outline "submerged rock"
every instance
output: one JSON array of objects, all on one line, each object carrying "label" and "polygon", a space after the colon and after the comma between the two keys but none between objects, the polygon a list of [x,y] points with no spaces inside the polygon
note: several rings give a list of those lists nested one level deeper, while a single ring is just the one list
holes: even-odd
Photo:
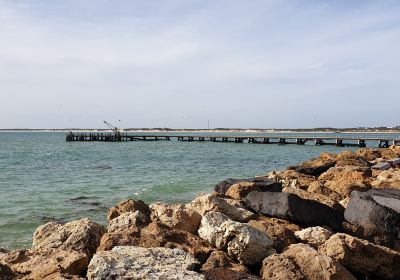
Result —
[{"label": "submerged rock", "polygon": [[319,252],[306,244],[293,244],[286,251],[281,254],[275,254],[268,257],[264,260],[261,270],[262,279],[281,280],[318,280],[322,279],[331,280],[356,280],[356,278],[340,264],[331,258]]},{"label": "submerged rock", "polygon": [[201,215],[195,211],[189,209],[183,205],[179,204],[175,205],[170,205],[163,203],[155,203],[150,205],[150,208],[152,212],[151,217],[153,221],[157,221],[171,228],[180,230],[184,230],[192,233],[196,233],[199,227],[201,219]]},{"label": "submerged rock", "polygon": [[355,191],[352,193],[344,215],[346,220],[350,223],[359,227],[358,233],[360,237],[367,239],[375,243],[396,249],[400,249],[400,242],[399,238],[400,234],[400,190],[386,189],[375,189],[367,192],[359,192]]},{"label": "submerged rock", "polygon": [[253,213],[245,208],[240,202],[232,199],[221,197],[215,194],[202,194],[194,199],[191,203],[186,204],[186,208],[190,209],[197,212],[203,217],[207,212],[214,211],[222,212],[223,213],[233,220],[241,222],[246,222],[254,217]]},{"label": "submerged rock", "polygon": [[268,235],[248,225],[233,221],[223,214],[219,212],[209,212],[203,216],[198,235],[220,250],[225,250],[229,256],[244,264],[248,264],[250,265],[259,263],[265,257],[275,252],[273,248],[273,242]]},{"label": "submerged rock", "polygon": [[97,253],[91,261],[88,268],[87,277],[90,280],[119,279],[194,279],[204,279],[204,276],[194,271],[199,265],[198,261],[190,255],[179,249],[159,248],[146,248],[131,246],[124,246],[122,247],[116,247],[111,251],[105,251]]},{"label": "submerged rock", "polygon": [[300,224],[310,226],[328,226],[336,231],[340,231],[343,220],[343,215],[341,212],[313,200],[305,199],[293,194],[288,193],[258,192],[252,192],[246,197],[245,202],[248,207],[255,211],[264,215],[269,215],[269,216],[292,220]]},{"label": "submerged rock", "polygon": [[399,279],[400,275],[400,253],[385,247],[376,245],[367,241],[342,233],[338,233],[329,238],[324,244],[320,246],[319,251],[339,262],[350,270],[372,279]]},{"label": "submerged rock", "polygon": [[46,248],[44,249],[57,248],[63,250],[72,250],[85,253],[90,258],[96,251],[96,249],[100,243],[100,240],[105,231],[104,227],[86,218],[80,220],[72,221],[66,224],[62,224],[51,222],[38,227],[34,233],[33,238],[32,248]]},{"label": "submerged rock", "polygon": [[61,274],[70,276],[79,275],[86,270],[88,263],[88,257],[83,253],[74,251],[55,249],[42,249],[36,248],[36,249],[12,251],[0,257],[0,263],[3,267],[8,266],[6,273],[10,274],[9,268],[11,269],[13,274],[18,278],[39,280],[44,279],[56,279],[62,276]]}]

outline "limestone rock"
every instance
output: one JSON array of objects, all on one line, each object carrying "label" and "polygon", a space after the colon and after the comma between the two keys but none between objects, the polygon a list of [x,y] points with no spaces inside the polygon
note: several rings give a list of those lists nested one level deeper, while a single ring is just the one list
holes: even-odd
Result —
[{"label": "limestone rock", "polygon": [[240,179],[236,179],[230,178],[226,179],[219,183],[214,188],[215,192],[225,195],[227,191],[232,185],[237,184],[247,184],[245,183],[253,184],[265,190],[267,189],[273,191],[279,191],[280,187],[281,187],[280,184],[265,177],[253,177],[255,178]]},{"label": "limestone rock", "polygon": [[184,230],[192,233],[196,233],[198,229],[200,224],[201,219],[201,215],[191,209],[186,208],[185,205],[168,205],[164,203],[156,203],[149,206],[152,212],[151,217],[153,221],[157,221],[171,228],[180,230]]},{"label": "limestone rock", "polygon": [[252,220],[248,222],[248,225],[257,229],[267,234],[273,240],[274,244],[274,248],[277,252],[281,252],[287,247],[292,244],[297,243],[296,237],[290,227],[276,221],[280,219],[270,218],[263,220]]},{"label": "limestone rock", "polygon": [[389,188],[390,189],[399,189],[400,191],[400,170],[396,170],[390,169],[392,170],[386,170],[380,173],[377,177],[372,183],[372,186],[376,188],[385,189]]},{"label": "limestone rock", "polygon": [[291,188],[285,187],[282,191],[282,192],[287,193],[291,193],[296,195],[300,197],[301,198],[309,200],[313,200],[322,204],[326,205],[331,208],[335,210],[340,212],[344,212],[344,209],[342,205],[341,205],[337,202],[322,194],[314,193],[306,191],[301,189]]},{"label": "limestone rock", "polygon": [[116,205],[109,209],[107,217],[108,221],[112,220],[113,219],[124,213],[129,212],[134,212],[138,211],[144,215],[147,219],[147,224],[150,223],[150,216],[151,212],[148,205],[143,202],[144,201],[138,200],[129,199],[129,200],[122,201],[120,202]]},{"label": "limestone rock", "polygon": [[335,166],[336,162],[334,160],[317,158],[310,160],[305,162],[293,169],[297,172],[307,175],[315,176],[317,177],[328,170],[330,168],[334,166]]},{"label": "limestone rock", "polygon": [[259,182],[242,182],[234,184],[227,190],[225,194],[230,197],[237,200],[241,200],[246,197],[249,192],[254,191],[272,191],[279,192],[283,189],[282,188],[281,184],[275,181],[269,180],[270,181],[265,181],[261,183]]},{"label": "limestone rock", "polygon": [[354,191],[351,195],[350,200],[344,214],[345,219],[350,223],[358,227],[362,230],[358,236],[369,240],[377,244],[400,250],[400,242],[399,238],[400,234],[400,190],[386,189],[374,189],[367,192],[360,192]]},{"label": "limestone rock", "polygon": [[320,246],[319,251],[328,256],[336,260],[346,267],[350,270],[358,273],[372,279],[398,279],[400,276],[400,253],[385,247],[376,245],[365,240],[359,239],[343,233],[339,233],[330,237],[324,244]]},{"label": "limestone rock", "polygon": [[108,233],[113,233],[122,232],[130,228],[135,227],[139,227],[147,224],[147,219],[141,212],[137,211],[134,212],[129,212],[123,213],[117,217],[109,221],[108,229]]},{"label": "limestone rock", "polygon": [[272,248],[273,242],[269,236],[262,232],[245,224],[232,221],[225,215],[219,212],[209,212],[203,216],[200,228],[198,232],[200,237],[201,237],[209,242],[218,249],[227,251],[228,255],[233,258],[244,264],[257,264],[265,257],[275,252],[276,251]]},{"label": "limestone rock", "polygon": [[328,230],[322,227],[316,226],[318,227],[311,227],[298,231],[294,233],[297,238],[302,241],[310,245],[315,248],[317,248],[321,245],[332,236],[332,233]]},{"label": "limestone rock", "polygon": [[356,155],[360,156],[370,161],[374,160],[381,157],[381,153],[380,149],[368,148],[364,148],[356,151]]},{"label": "limestone rock", "polygon": [[205,279],[202,275],[194,271],[199,265],[196,259],[183,251],[178,249],[160,248],[146,248],[130,246],[124,246],[120,247],[116,247],[111,251],[105,251],[95,254],[89,265],[87,274],[88,280],[119,279],[192,279]]},{"label": "limestone rock", "polygon": [[254,217],[253,213],[245,208],[240,202],[235,200],[221,197],[215,194],[203,194],[194,199],[191,203],[186,204],[186,208],[190,209],[197,212],[203,217],[207,212],[214,211],[222,212],[223,213],[233,220],[241,222],[246,222]]},{"label": "limestone rock", "polygon": [[311,183],[317,180],[317,178],[313,176],[303,174],[294,170],[286,170],[284,171],[273,171],[269,173],[266,177],[269,179],[274,180],[281,183],[283,188],[284,187],[290,187],[294,188],[307,189]]},{"label": "limestone rock", "polygon": [[85,253],[90,258],[95,253],[101,238],[105,231],[104,227],[94,222],[87,218],[70,222],[65,224],[61,224],[53,222],[48,223],[38,227],[34,233],[33,238],[33,243],[32,248],[57,248],[63,250],[72,250]]},{"label": "limestone rock", "polygon": [[102,239],[98,251],[110,250],[117,246],[139,246],[148,248],[155,247],[177,248],[185,251],[196,257],[201,262],[205,262],[212,250],[211,246],[201,238],[186,231],[171,229],[157,222],[153,222],[141,229],[132,229],[129,231],[125,231],[121,233],[113,234],[105,234]]},{"label": "limestone rock", "polygon": [[260,280],[260,278],[256,276],[249,274],[241,272],[236,271],[232,269],[222,268],[213,268],[204,272],[205,280]]},{"label": "limestone rock", "polygon": [[350,195],[353,190],[364,191],[371,189],[371,179],[370,177],[372,173],[371,169],[351,166],[344,166],[342,167],[335,167],[331,168],[326,172],[320,175],[318,179],[325,182],[324,186],[340,194],[344,198]]},{"label": "limestone rock", "polygon": [[312,183],[311,183],[308,188],[307,191],[311,193],[314,193],[323,195],[329,198],[334,201],[338,202],[342,200],[345,196],[338,193],[331,189],[324,186],[324,182],[316,181]]},{"label": "limestone rock", "polygon": [[88,264],[88,257],[83,253],[75,251],[68,251],[57,249],[44,249],[36,248],[36,249],[12,251],[0,257],[0,264],[4,266],[8,266],[18,278],[39,280],[44,279],[55,279],[55,276],[61,273],[68,275],[78,275],[85,271]]},{"label": "limestone rock", "polygon": [[221,251],[213,251],[205,263],[201,266],[201,271],[206,271],[213,268],[228,268],[236,272],[249,273],[248,269],[243,265],[232,260],[225,252]]},{"label": "limestone rock", "polygon": [[258,192],[252,192],[246,197],[245,201],[246,205],[251,209],[261,214],[284,219],[289,219],[302,225],[311,226],[321,226],[326,225],[336,231],[340,231],[343,220],[343,215],[341,212],[313,200],[303,199],[296,195],[288,193]]},{"label": "limestone rock", "polygon": [[331,280],[356,280],[356,278],[340,264],[331,258],[319,252],[306,244],[293,244],[286,251],[281,254],[275,254],[266,258],[263,262],[261,273],[262,279],[287,280],[318,280],[322,279]]}]

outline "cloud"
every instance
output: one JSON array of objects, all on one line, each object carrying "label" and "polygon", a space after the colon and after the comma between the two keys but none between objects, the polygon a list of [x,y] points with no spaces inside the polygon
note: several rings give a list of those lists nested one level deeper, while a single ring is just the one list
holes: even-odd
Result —
[{"label": "cloud", "polygon": [[[117,119],[123,118],[127,126],[171,126],[194,127],[204,126],[204,118],[210,118],[217,126],[244,127],[296,127],[309,126],[310,118],[316,114],[330,126],[376,125],[378,121],[396,124],[387,110],[395,110],[400,98],[395,95],[400,83],[397,78],[400,60],[397,54],[400,44],[400,26],[399,5],[394,1],[363,1],[353,5],[340,1],[332,3],[280,1],[191,1],[34,1],[0,1],[0,127],[60,127],[70,125],[65,119],[72,119],[74,126],[88,127],[97,126],[106,114]],[[390,96],[395,101],[380,107],[384,102],[376,99],[375,95]],[[358,104],[344,103],[339,99],[357,100]],[[359,111],[360,120],[352,118]],[[380,114],[379,120],[372,115]]]}]

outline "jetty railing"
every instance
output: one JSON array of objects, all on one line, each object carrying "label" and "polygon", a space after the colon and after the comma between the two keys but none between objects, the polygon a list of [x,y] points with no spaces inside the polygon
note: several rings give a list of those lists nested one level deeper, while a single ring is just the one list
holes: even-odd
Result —
[{"label": "jetty railing", "polygon": [[356,147],[366,147],[368,142],[375,142],[379,148],[386,148],[392,145],[400,145],[400,139],[396,139],[363,137],[323,137],[315,136],[317,137],[288,136],[283,135],[269,136],[256,135],[242,136],[214,135],[207,136],[197,135],[154,135],[130,134],[121,132],[115,133],[96,133],[98,132],[84,133],[81,132],[77,133],[71,132],[66,134],[66,141],[70,142],[85,141],[116,142],[139,141],[169,141],[173,140],[181,142],[202,142],[239,143],[262,144],[277,144],[281,145],[290,144],[304,145],[307,143],[311,142],[318,146],[327,145],[331,145],[341,147],[347,147],[351,146]]}]

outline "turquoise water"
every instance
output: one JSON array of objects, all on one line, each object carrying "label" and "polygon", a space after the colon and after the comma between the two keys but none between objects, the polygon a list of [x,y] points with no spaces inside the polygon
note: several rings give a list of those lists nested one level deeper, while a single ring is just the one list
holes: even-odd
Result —
[{"label": "turquoise water", "polygon": [[154,201],[177,202],[185,202],[191,200],[198,192],[210,192],[216,183],[228,177],[252,177],[256,175],[262,175],[271,170],[282,169],[318,155],[323,151],[337,152],[344,149],[330,146],[265,145],[222,143],[175,142],[177,141],[104,143],[98,142],[65,142],[65,133],[47,132],[1,132],[0,137],[0,247],[11,248],[30,247],[32,234],[37,226],[50,220],[67,221],[84,217],[88,217],[105,224],[106,210],[120,200],[131,198],[142,199],[149,203]]}]

